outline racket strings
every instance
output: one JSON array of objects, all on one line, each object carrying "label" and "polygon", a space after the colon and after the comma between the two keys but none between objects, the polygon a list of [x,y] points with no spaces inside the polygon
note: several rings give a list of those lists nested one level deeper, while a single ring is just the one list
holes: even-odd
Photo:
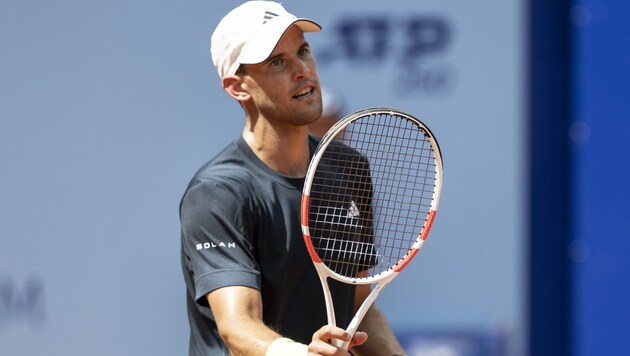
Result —
[{"label": "racket strings", "polygon": [[414,122],[404,117],[386,114],[376,114],[355,119],[336,135],[326,149],[316,170],[311,189],[309,215],[309,228],[314,247],[323,263],[337,273],[350,277],[356,277],[361,272],[369,271],[368,275],[375,275],[390,269],[407,255],[421,233],[432,205],[436,186],[436,157],[427,134]]}]

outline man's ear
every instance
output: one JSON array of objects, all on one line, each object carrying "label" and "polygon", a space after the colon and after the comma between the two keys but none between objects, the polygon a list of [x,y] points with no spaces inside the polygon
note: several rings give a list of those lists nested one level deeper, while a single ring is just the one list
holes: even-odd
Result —
[{"label": "man's ear", "polygon": [[236,100],[241,102],[249,99],[250,95],[248,91],[244,88],[242,78],[238,76],[227,76],[222,79],[222,85],[224,90],[232,97]]}]

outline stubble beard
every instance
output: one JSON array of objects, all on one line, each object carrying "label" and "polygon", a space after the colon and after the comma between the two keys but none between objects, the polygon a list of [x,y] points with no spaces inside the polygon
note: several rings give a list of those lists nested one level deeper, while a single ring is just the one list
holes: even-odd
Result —
[{"label": "stubble beard", "polygon": [[299,107],[295,106],[289,109],[281,111],[276,105],[266,105],[258,107],[260,111],[266,118],[274,118],[275,123],[296,126],[304,126],[315,122],[321,115],[323,110],[323,106],[321,98],[321,93],[318,91],[316,95],[318,95],[318,99],[316,103],[311,104],[306,107]]}]

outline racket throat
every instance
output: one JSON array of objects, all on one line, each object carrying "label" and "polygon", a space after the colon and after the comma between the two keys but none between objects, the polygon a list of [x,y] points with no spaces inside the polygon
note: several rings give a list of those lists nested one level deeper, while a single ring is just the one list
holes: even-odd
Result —
[{"label": "racket throat", "polygon": [[327,315],[328,325],[336,326],[336,320],[331,291],[328,284],[328,277],[320,275],[320,280],[322,284]]},{"label": "racket throat", "polygon": [[[370,293],[366,298],[357,311],[345,331],[353,337],[362,321],[365,316],[373,304],[376,299],[393,278],[393,276],[386,280],[376,284]],[[349,342],[344,342],[337,345],[345,350],[348,350]]]}]

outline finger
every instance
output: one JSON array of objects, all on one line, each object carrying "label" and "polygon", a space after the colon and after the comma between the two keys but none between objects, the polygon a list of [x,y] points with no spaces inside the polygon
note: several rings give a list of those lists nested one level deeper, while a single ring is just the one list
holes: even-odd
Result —
[{"label": "finger", "polygon": [[324,341],[320,340],[315,340],[308,345],[308,356],[315,355],[339,355],[339,348]]},{"label": "finger", "polygon": [[[344,342],[351,342],[351,336],[343,329],[330,325],[326,325],[314,333],[312,338],[312,342],[308,345],[309,355],[320,355],[343,356],[350,355],[347,351],[338,347]],[[362,340],[361,336],[359,336],[359,342],[363,341]]]},{"label": "finger", "polygon": [[367,341],[368,337],[367,333],[363,332],[357,331],[352,338],[351,343],[350,341],[349,349],[353,348],[352,347],[361,345]]},{"label": "finger", "polygon": [[319,329],[313,336],[313,340],[317,339],[322,341],[329,342],[333,339],[340,340],[345,342],[351,340],[351,337],[345,330],[335,326],[330,325],[326,325]]}]

